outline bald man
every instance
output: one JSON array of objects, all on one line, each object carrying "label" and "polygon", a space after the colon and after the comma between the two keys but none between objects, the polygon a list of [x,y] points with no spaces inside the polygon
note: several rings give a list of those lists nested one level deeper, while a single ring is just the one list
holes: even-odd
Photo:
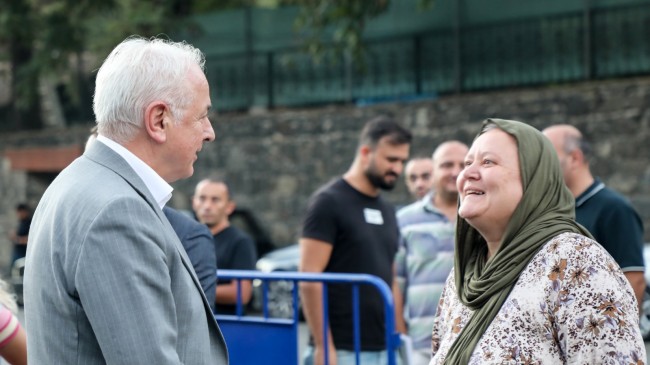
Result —
[{"label": "bald man", "polygon": [[604,183],[592,175],[589,164],[592,156],[591,148],[578,129],[570,125],[554,125],[543,130],[544,134],[549,138],[557,152],[565,183],[575,198],[576,220],[588,230],[594,237],[612,256],[620,266],[631,285],[636,296],[640,310],[646,283],[644,278],[643,241],[643,224],[638,214],[627,200],[621,195],[606,187]]},{"label": "bald man", "polygon": [[430,192],[431,186],[431,178],[433,167],[433,163],[431,157],[417,157],[410,160],[405,167],[405,182],[408,190],[415,200],[419,200],[425,197]]},{"label": "bald man", "polygon": [[399,247],[395,261],[398,287],[394,287],[396,318],[398,330],[409,335],[413,342],[412,364],[428,364],[431,357],[431,330],[439,299],[446,279],[453,265],[454,257],[454,237],[458,198],[456,180],[462,168],[469,147],[459,141],[448,141],[439,145],[434,152],[432,158],[431,192],[424,198],[399,210],[397,216],[401,234]]}]

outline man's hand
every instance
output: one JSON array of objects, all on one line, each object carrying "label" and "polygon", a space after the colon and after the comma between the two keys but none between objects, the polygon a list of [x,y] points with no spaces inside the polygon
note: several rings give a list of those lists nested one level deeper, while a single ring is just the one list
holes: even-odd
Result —
[{"label": "man's hand", "polygon": [[337,365],[336,351],[334,345],[330,341],[329,346],[328,360],[328,364],[325,363],[324,354],[325,356],[324,347],[322,346],[316,346],[314,349],[314,365]]}]

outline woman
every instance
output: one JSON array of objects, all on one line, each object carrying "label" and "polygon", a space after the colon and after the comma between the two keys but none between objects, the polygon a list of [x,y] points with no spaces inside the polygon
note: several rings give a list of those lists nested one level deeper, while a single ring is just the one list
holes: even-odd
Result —
[{"label": "woman", "polygon": [[456,238],[455,267],[448,279],[440,301],[433,328],[433,357],[430,364],[644,364],[646,357],[644,345],[639,332],[637,306],[631,287],[613,259],[574,219],[573,198],[563,182],[556,153],[548,140],[538,130],[519,122],[488,118],[465,159],[465,168],[456,180],[460,198]]},{"label": "woman", "polygon": [[0,355],[8,364],[17,365],[27,364],[26,341],[26,337],[25,332],[14,314],[17,310],[16,302],[13,296],[6,291],[7,284],[0,279]]}]

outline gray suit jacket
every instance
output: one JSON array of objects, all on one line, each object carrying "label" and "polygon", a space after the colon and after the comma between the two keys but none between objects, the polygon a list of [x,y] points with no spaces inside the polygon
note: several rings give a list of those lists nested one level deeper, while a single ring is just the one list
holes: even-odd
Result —
[{"label": "gray suit jacket", "polygon": [[94,143],[85,154],[60,173],[44,194],[35,213],[30,233],[24,281],[25,318],[28,337],[28,355],[30,364],[228,364],[226,345],[190,263],[177,236],[143,182],[122,158],[102,143]]}]

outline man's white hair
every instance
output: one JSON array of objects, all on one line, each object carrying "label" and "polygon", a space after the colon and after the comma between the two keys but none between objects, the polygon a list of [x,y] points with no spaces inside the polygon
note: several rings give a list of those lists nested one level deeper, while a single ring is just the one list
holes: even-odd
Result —
[{"label": "man's white hair", "polygon": [[173,42],[158,38],[146,39],[135,36],[126,39],[111,52],[98,71],[93,102],[93,108],[98,128],[98,133],[121,143],[130,141],[143,126],[145,108],[153,101],[161,100],[169,106],[175,122],[182,119],[185,109],[193,100],[195,93],[189,86],[186,76],[193,64],[204,70],[205,58],[200,50],[184,42]]}]

